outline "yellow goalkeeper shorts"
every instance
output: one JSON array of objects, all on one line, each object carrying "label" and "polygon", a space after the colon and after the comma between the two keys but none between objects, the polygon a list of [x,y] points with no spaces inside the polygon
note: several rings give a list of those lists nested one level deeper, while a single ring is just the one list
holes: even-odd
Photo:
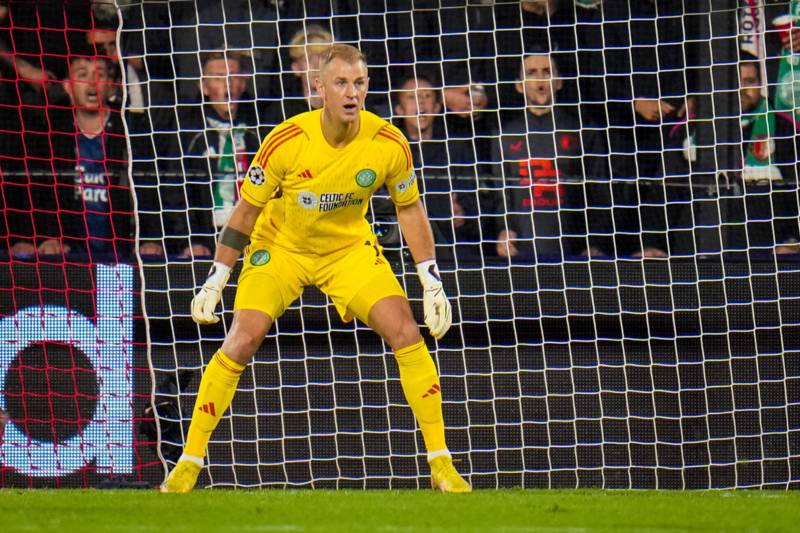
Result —
[{"label": "yellow goalkeeper shorts", "polygon": [[234,309],[250,309],[264,312],[274,319],[280,317],[288,306],[300,296],[304,287],[314,285],[330,297],[343,321],[348,322],[355,317],[367,324],[369,311],[376,302],[388,296],[406,296],[379,245],[373,240],[324,256],[295,253],[281,247],[257,242],[251,243],[245,253],[244,266],[239,277]]}]

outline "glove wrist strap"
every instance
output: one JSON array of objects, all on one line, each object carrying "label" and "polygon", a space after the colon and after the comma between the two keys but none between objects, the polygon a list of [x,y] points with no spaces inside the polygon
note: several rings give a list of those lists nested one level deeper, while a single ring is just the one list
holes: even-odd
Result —
[{"label": "glove wrist strap", "polygon": [[231,269],[231,267],[223,263],[215,260],[208,274],[207,282],[216,285],[224,284],[226,281]]},{"label": "glove wrist strap", "polygon": [[431,259],[421,262],[416,265],[417,272],[422,286],[426,288],[432,285],[436,285],[441,286],[441,278],[435,259]]}]

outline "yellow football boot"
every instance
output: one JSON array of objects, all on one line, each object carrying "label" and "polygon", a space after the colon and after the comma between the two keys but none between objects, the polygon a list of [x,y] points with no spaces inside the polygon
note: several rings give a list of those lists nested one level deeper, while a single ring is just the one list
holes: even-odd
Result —
[{"label": "yellow football boot", "polygon": [[443,492],[452,493],[468,493],[472,491],[471,485],[462,478],[454,466],[451,457],[445,455],[437,457],[430,461],[431,477],[431,484],[433,489],[437,489]]},{"label": "yellow football boot", "polygon": [[194,487],[202,467],[193,461],[185,460],[180,460],[169,474],[160,487],[160,492],[165,493],[189,493]]}]

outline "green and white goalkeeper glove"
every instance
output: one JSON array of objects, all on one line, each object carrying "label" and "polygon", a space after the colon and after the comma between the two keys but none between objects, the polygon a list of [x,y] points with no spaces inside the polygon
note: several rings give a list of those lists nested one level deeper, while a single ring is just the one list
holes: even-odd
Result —
[{"label": "green and white goalkeeper glove", "polygon": [[191,312],[193,321],[199,324],[213,324],[219,322],[220,318],[214,314],[214,310],[221,300],[222,292],[230,276],[230,272],[231,268],[223,263],[215,261],[210,269],[208,277],[198,293],[194,297],[191,303]]},{"label": "green and white goalkeeper glove", "polygon": [[431,259],[420,263],[416,265],[418,275],[424,291],[423,296],[424,321],[432,336],[437,339],[442,338],[449,329],[452,322],[452,315],[451,306],[444,292],[441,279],[435,260]]}]

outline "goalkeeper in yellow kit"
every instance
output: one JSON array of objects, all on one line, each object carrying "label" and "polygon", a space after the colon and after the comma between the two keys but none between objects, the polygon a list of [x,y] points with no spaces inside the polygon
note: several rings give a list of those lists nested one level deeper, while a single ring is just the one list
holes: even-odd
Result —
[{"label": "goalkeeper in yellow kit", "polygon": [[358,317],[384,338],[394,352],[405,396],[420,426],[427,449],[433,487],[446,492],[470,492],[472,487],[455,470],[446,444],[438,373],[414,318],[406,296],[384,256],[365,217],[371,195],[384,185],[396,206],[398,222],[414,259],[424,291],[424,320],[434,338],[441,338],[451,326],[451,307],[445,296],[434,258],[434,244],[430,225],[419,195],[408,143],[398,129],[363,108],[368,86],[367,67],[363,54],[351,45],[335,44],[322,55],[316,87],[325,104],[322,109],[297,115],[275,128],[262,144],[249,169],[239,201],[220,237],[211,273],[192,302],[192,318],[201,325],[219,321],[214,312],[232,267],[243,250],[245,255],[234,306],[234,320],[220,350],[215,353],[202,377],[183,454],[161,487],[162,492],[190,492],[203,466],[207,442],[233,397],[241,373],[252,358],[273,323],[301,293],[305,285],[316,285],[331,298],[344,321]]}]

